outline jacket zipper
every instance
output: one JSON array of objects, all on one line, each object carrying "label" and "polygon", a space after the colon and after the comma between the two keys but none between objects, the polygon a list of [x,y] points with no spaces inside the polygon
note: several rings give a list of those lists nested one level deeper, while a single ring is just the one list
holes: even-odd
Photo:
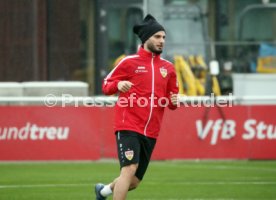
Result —
[{"label": "jacket zipper", "polygon": [[153,65],[154,58],[154,54],[152,53],[151,65],[152,71],[152,89],[151,93],[150,106],[150,112],[149,117],[144,129],[144,135],[147,136],[147,128],[151,119],[152,115],[153,108],[154,104],[154,83],[155,79],[154,81],[155,76],[154,71],[154,63]]}]

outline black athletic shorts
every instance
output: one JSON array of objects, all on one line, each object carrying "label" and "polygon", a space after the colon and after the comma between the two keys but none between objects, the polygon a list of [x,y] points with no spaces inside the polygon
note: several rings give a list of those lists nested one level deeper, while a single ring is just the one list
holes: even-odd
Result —
[{"label": "black athletic shorts", "polygon": [[123,131],[118,131],[116,132],[116,136],[118,155],[119,160],[121,168],[125,166],[127,166],[131,164],[138,164],[138,168],[135,175],[139,180],[142,180],[145,173],[149,164],[151,155],[153,151],[154,147],[156,143],[156,139],[150,138],[138,133],[134,132],[135,131],[121,130]]}]

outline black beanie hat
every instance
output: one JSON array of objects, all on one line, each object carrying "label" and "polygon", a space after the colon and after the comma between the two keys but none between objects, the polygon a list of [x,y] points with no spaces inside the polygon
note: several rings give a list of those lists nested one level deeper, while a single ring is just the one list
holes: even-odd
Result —
[{"label": "black beanie hat", "polygon": [[144,45],[145,41],[157,32],[160,31],[165,31],[165,30],[162,25],[160,25],[152,15],[148,14],[144,19],[142,23],[140,24],[135,25],[133,28],[133,32],[138,35],[138,36],[141,40]]}]

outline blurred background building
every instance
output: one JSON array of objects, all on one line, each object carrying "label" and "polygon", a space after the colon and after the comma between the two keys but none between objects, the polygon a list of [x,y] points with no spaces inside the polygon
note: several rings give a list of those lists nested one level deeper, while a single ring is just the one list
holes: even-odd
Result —
[{"label": "blurred background building", "polygon": [[[87,82],[89,86],[89,91],[91,95],[101,94],[101,81],[112,68],[113,64],[121,55],[135,53],[139,42],[137,38],[132,32],[132,26],[143,19],[146,14],[150,13],[158,19],[164,25],[167,32],[166,46],[162,56],[176,63],[176,56],[181,56],[196,78],[207,75],[208,63],[212,60],[218,60],[220,71],[218,81],[222,95],[233,91],[232,73],[272,73],[276,71],[276,52],[275,48],[276,34],[276,0],[265,1],[257,0],[111,0],[0,0],[0,82],[50,81],[71,81],[75,80]],[[188,86],[184,84],[183,93],[187,92]]]}]

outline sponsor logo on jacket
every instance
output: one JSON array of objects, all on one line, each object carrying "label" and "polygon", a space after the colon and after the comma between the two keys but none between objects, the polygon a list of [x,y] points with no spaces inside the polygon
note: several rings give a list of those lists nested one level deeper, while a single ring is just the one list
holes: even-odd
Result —
[{"label": "sponsor logo on jacket", "polygon": [[144,73],[148,72],[148,71],[145,66],[137,66],[137,69],[136,67],[135,73]]}]

